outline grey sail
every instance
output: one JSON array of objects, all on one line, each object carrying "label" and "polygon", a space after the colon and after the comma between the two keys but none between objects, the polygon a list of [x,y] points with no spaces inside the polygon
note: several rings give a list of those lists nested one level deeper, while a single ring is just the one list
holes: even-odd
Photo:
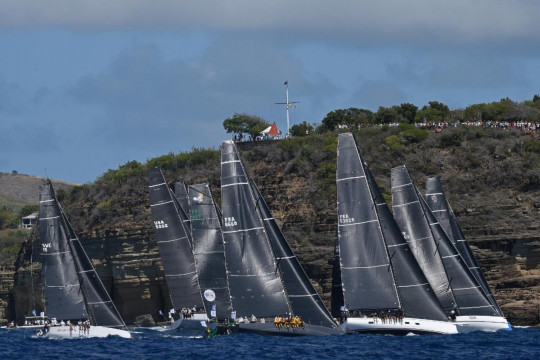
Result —
[{"label": "grey sail", "polygon": [[502,312],[498,305],[490,288],[472,252],[460,226],[444,193],[440,180],[437,177],[427,178],[426,187],[426,201],[433,214],[436,218],[446,234],[454,244],[469,269],[500,316],[503,316]]},{"label": "grey sail", "polygon": [[50,318],[55,317],[59,320],[78,319],[90,318],[92,324],[101,326],[116,327],[125,327],[125,324],[95,270],[82,245],[57,201],[50,180],[41,188],[40,199],[40,222],[42,245],[43,267],[45,275],[45,287],[47,302],[47,311]]},{"label": "grey sail", "polygon": [[[225,263],[225,258],[222,229],[220,219],[213,198],[210,188],[207,183],[203,184],[190,185],[188,190],[189,196],[189,204],[192,236],[193,240],[193,252],[198,273],[200,286],[203,293],[208,290],[212,290],[215,295],[215,300],[210,301],[205,297],[203,298],[209,318],[227,319],[230,315],[232,310],[231,301]],[[212,316],[211,310],[214,305],[216,313]]]},{"label": "grey sail", "polygon": [[424,212],[417,195],[416,190],[404,165],[392,169],[391,173],[392,195],[392,204],[394,217],[402,233],[410,247],[417,261],[424,273],[444,309],[447,311],[453,310],[457,305],[441,259],[429,225],[425,220],[424,216]]},{"label": "grey sail", "polygon": [[417,195],[424,212],[426,221],[429,225],[432,231],[433,237],[438,250],[438,254],[442,260],[451,287],[457,303],[458,310],[458,314],[463,315],[474,315],[497,316],[498,313],[491,303],[479,284],[469,270],[461,256],[444,232],[421,195],[417,191]]},{"label": "grey sail", "polygon": [[283,315],[290,311],[283,286],[262,219],[257,208],[256,202],[244,168],[235,145],[232,141],[224,141],[222,145],[221,160],[221,183],[223,227],[226,261],[232,304],[238,316],[274,317],[278,315]]},{"label": "grey sail", "polygon": [[333,328],[337,327],[329,312],[326,308],[319,295],[309,280],[298,259],[290,247],[281,231],[255,183],[250,179],[253,192],[256,198],[256,202],[262,216],[266,229],[282,279],[290,306],[293,315],[298,316],[306,323]]},{"label": "grey sail", "polygon": [[61,320],[84,319],[87,315],[83,295],[68,238],[64,225],[64,220],[51,183],[49,181],[40,187],[40,203],[39,220],[40,236],[42,248],[42,255],[45,297],[47,305],[47,316]]},{"label": "grey sail", "polygon": [[191,226],[190,218],[189,213],[189,206],[188,193],[184,182],[179,181],[175,183],[175,197],[178,203],[179,214],[181,218],[184,223],[187,235],[189,240],[193,247],[192,241]]},{"label": "grey sail", "polygon": [[176,310],[195,307],[198,311],[204,309],[195,262],[190,242],[183,222],[179,215],[179,205],[173,193],[167,184],[160,168],[154,168],[148,170],[149,184],[150,206],[154,225],[154,229],[168,287],[173,305]]},{"label": "grey sail", "polygon": [[83,292],[88,315],[91,319],[91,323],[95,325],[111,327],[125,327],[125,324],[99,277],[89,258],[83,248],[81,243],[64,214],[63,215],[69,238],[72,252],[74,256],[75,265]]},{"label": "grey sail", "polygon": [[407,242],[403,236],[393,216],[372,175],[367,166],[365,166],[366,173],[377,209],[382,231],[383,233],[394,271],[394,275],[402,303],[402,310],[404,315],[408,317],[444,321],[448,321],[448,318],[437,297],[426,277],[415,258]]},{"label": "grey sail", "polygon": [[355,141],[351,133],[339,135],[338,145],[337,184],[338,233],[343,294],[345,306],[348,310],[366,310],[399,309],[401,306],[394,279],[392,269],[379,222],[375,204],[372,199],[369,186]]},{"label": "grey sail", "polygon": [[[389,292],[390,298],[388,310],[398,309],[407,317],[427,319],[442,321],[448,321],[445,313],[401,232],[368,167],[364,162],[353,136],[353,134],[339,134],[338,174],[340,173],[339,164],[339,157],[345,156],[353,163],[348,166],[357,170],[350,172],[350,179],[345,172],[342,182],[347,182],[356,189],[351,195],[351,206],[360,205],[365,208],[374,209],[372,215],[376,217],[380,230],[374,234],[356,233],[357,239],[350,238],[348,243],[358,242],[356,251],[366,252],[365,256],[371,256],[373,247],[382,243],[388,253],[390,265],[385,268],[393,277],[393,281],[398,293],[400,303],[397,308],[391,301],[396,301],[393,292]],[[357,196],[354,192],[368,192],[363,197]],[[378,287],[376,283],[364,285]],[[375,253],[381,254],[381,249],[377,249]],[[373,309],[373,305],[369,304],[368,310]],[[371,234],[369,238],[359,238]],[[357,182],[351,182],[357,176]],[[358,180],[364,180],[364,175],[366,184]],[[338,184],[338,193],[341,188]],[[386,259],[383,255],[382,262]],[[340,208],[338,204],[338,216]]]}]

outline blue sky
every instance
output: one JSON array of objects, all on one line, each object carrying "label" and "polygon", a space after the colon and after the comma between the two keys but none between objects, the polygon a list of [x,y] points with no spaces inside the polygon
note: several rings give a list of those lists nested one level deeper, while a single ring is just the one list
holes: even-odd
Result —
[{"label": "blue sky", "polygon": [[540,2],[529,0],[456,0],[452,1],[428,0],[333,1],[319,0],[260,1],[256,0],[147,0],[3,0],[0,4],[0,171],[26,173],[80,183],[91,182],[106,171],[132,160],[143,162],[158,155],[188,151],[194,147],[219,147],[222,140],[231,138],[223,129],[222,121],[237,112],[257,115],[285,130],[285,109],[273,103],[285,101],[284,80],[289,82],[290,100],[301,102],[291,114],[291,125],[304,121],[320,123],[327,113],[336,109],[354,107],[371,109],[409,102],[421,107],[431,100],[440,101],[455,109],[476,103],[497,101],[506,97],[520,102],[540,93]]}]

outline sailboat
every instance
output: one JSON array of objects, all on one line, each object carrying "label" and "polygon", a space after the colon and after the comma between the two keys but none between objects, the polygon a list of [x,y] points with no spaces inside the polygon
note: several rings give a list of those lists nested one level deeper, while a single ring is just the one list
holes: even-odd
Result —
[{"label": "sailboat", "polygon": [[223,231],[225,246],[225,254],[232,304],[240,332],[249,332],[274,335],[291,336],[340,334],[339,330],[314,289],[275,223],[267,206],[256,187],[248,177],[235,145],[232,141],[224,141],[222,145],[221,167],[222,173],[221,182],[222,200]]},{"label": "sailboat", "polygon": [[[496,311],[499,317],[505,318],[502,311],[498,305],[494,296],[485,278],[479,265],[476,260],[451,207],[444,193],[440,180],[436,177],[427,178],[426,187],[426,202],[435,217],[448,237],[452,242],[465,262],[468,268],[486,295]],[[502,319],[498,323],[497,328],[507,321]],[[512,328],[509,323],[506,329],[510,330]]]},{"label": "sailboat", "polygon": [[190,185],[185,196],[189,196],[189,214],[191,226],[193,243],[193,253],[199,277],[200,288],[203,292],[205,305],[208,317],[215,319],[220,323],[228,322],[232,309],[225,259],[222,229],[219,215],[209,185],[207,183]]},{"label": "sailboat", "polygon": [[40,187],[40,207],[39,216],[40,236],[42,248],[41,254],[42,260],[42,273],[44,277],[44,289],[49,319],[58,322],[60,326],[47,326],[41,334],[43,337],[60,338],[82,337],[87,338],[96,337],[119,336],[125,338],[130,338],[132,334],[125,330],[125,324],[101,281],[60,205],[57,200],[51,183],[48,179],[45,184]]},{"label": "sailboat", "polygon": [[392,169],[392,196],[394,215],[398,224],[428,280],[434,289],[441,303],[445,309],[454,320],[459,332],[484,331],[492,331],[509,327],[505,319],[499,316],[497,309],[493,306],[461,256],[450,240],[414,185],[405,166],[401,166]]},{"label": "sailboat", "polygon": [[342,323],[340,328],[345,332],[363,332],[398,334],[414,333],[418,334],[435,333],[448,334],[457,333],[456,327],[450,322],[401,233],[369,169],[363,160],[352,133],[339,134],[338,143],[337,187],[338,233],[338,242],[335,252],[338,256],[339,268],[333,268],[341,273],[341,293],[339,293],[340,286],[336,283],[332,305],[333,309],[341,308]]},{"label": "sailboat", "polygon": [[191,238],[186,230],[184,220],[179,216],[180,206],[175,196],[167,184],[160,168],[148,169],[150,205],[157,243],[165,274],[166,279],[175,313],[179,315],[179,319],[164,330],[176,330],[193,331],[196,335],[203,331],[203,335],[208,329],[208,318],[201,292],[192,247]]}]

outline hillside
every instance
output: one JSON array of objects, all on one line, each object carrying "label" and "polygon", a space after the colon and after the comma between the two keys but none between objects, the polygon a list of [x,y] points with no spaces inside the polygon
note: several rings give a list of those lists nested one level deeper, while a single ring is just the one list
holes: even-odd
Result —
[{"label": "hillside", "polygon": [[[390,169],[394,166],[405,164],[417,186],[422,190],[428,176],[439,176],[453,208],[497,298],[505,313],[514,324],[530,325],[540,323],[540,219],[540,141],[517,130],[469,128],[448,128],[438,134],[406,127],[361,128],[356,135],[367,162],[386,199],[390,201]],[[163,155],[144,164],[130,162],[116,170],[107,171],[93,183],[58,191],[57,194],[105,284],[126,320],[132,324],[138,316],[147,314],[156,320],[158,311],[168,309],[170,302],[153,233],[148,201],[146,170],[152,166],[161,166],[170,184],[182,178],[186,183],[209,182],[216,199],[220,201],[220,152],[213,149],[195,149],[189,153]],[[264,195],[286,237],[300,259],[313,283],[328,302],[331,286],[331,261],[336,228],[335,174],[337,137],[332,133],[277,141],[245,143],[239,145],[246,167]],[[17,259],[14,286],[10,293],[13,299],[5,316],[20,319],[33,308],[44,307],[41,296],[39,259],[36,250],[31,263],[32,246],[38,245],[26,242]]]},{"label": "hillside", "polygon": [[[25,205],[34,205],[38,204],[39,198],[39,186],[45,179],[41,177],[21,174],[5,173],[0,172],[0,206],[6,206],[13,211],[18,211]],[[68,189],[79,184],[77,184],[56,180],[52,180],[55,188],[62,189]]]}]

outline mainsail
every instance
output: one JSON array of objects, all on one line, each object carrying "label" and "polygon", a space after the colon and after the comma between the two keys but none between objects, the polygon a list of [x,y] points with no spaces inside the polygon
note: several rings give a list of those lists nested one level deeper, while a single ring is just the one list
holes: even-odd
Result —
[{"label": "mainsail", "polygon": [[[426,239],[419,242],[418,246],[422,247],[426,244],[431,244],[437,250],[432,253],[428,253],[424,248],[424,255],[432,259],[440,259],[448,279],[449,289],[450,287],[455,299],[459,315],[483,315],[492,316],[497,314],[487,297],[470,272],[462,258],[446,235],[422,197],[412,183],[405,167],[399,167],[397,171],[401,179],[409,178],[410,184],[401,188],[401,191],[408,193],[408,198],[413,200],[412,206],[407,207],[411,212],[408,221],[412,222],[412,227],[416,227],[422,225],[430,230]],[[433,270],[429,266],[423,269],[429,280],[429,273]],[[402,229],[410,228],[411,225],[402,227]],[[418,211],[412,211],[415,207],[419,208]],[[392,169],[392,175],[394,175],[394,169]],[[393,181],[393,190],[395,185]],[[414,215],[420,215],[415,218]]]},{"label": "mainsail", "polygon": [[148,170],[149,184],[150,206],[154,224],[154,229],[167,283],[174,308],[178,310],[194,307],[198,310],[204,309],[195,262],[190,242],[183,222],[179,215],[179,205],[174,195],[165,180],[160,168],[153,168]]},{"label": "mainsail", "polygon": [[250,179],[253,192],[256,198],[256,202],[264,221],[269,240],[273,250],[281,275],[291,310],[293,314],[300,317],[306,323],[328,327],[336,327],[336,325],[317,292],[309,280],[298,259],[290,247],[281,231],[255,183]]},{"label": "mainsail", "polygon": [[444,309],[448,311],[455,309],[456,303],[441,258],[438,254],[438,249],[433,237],[429,224],[425,221],[424,212],[420,204],[416,191],[405,166],[401,166],[392,169],[391,173],[392,195],[392,204],[394,217],[403,235],[407,241],[415,257]]},{"label": "mainsail", "polygon": [[42,245],[43,270],[45,277],[45,292],[48,316],[60,320],[68,320],[83,319],[89,317],[93,325],[113,327],[125,327],[124,323],[109,295],[105,289],[83,247],[56,199],[51,182],[47,181],[40,189],[40,234]]},{"label": "mainsail", "polygon": [[223,230],[225,246],[225,253],[232,304],[238,316],[274,317],[278,315],[284,315],[291,310],[287,301],[285,292],[277,265],[275,261],[265,228],[254,197],[249,181],[235,145],[232,141],[224,141],[222,145],[221,162],[221,179]]},{"label": "mainsail", "polygon": [[[232,308],[228,282],[225,264],[225,259],[223,239],[221,224],[209,185],[203,184],[190,185],[188,190],[189,196],[189,204],[193,242],[193,252],[198,273],[201,290],[205,295],[204,300],[209,318],[216,317],[219,319],[226,319],[230,316]],[[215,304],[215,313],[213,316],[211,309]]]},{"label": "mainsail", "polygon": [[401,307],[392,269],[379,222],[376,207],[373,202],[368,182],[355,141],[351,133],[339,135],[337,169],[337,187],[338,233],[342,284],[345,307],[349,310],[368,310],[397,309]]},{"label": "mainsail", "polygon": [[435,177],[427,178],[426,187],[426,201],[433,214],[437,219],[446,234],[454,244],[469,269],[500,316],[503,316],[502,312],[498,305],[490,288],[472,252],[460,226],[444,193],[440,180]]},{"label": "mainsail", "polygon": [[[364,176],[367,181],[367,186],[361,181],[352,182],[353,178],[348,180],[345,173],[342,182],[348,182],[352,186],[356,183],[356,190],[351,193],[352,198],[351,202],[360,204],[360,201],[368,201],[363,207],[373,208],[380,228],[380,233],[376,232],[369,238],[360,238],[361,232],[356,234],[357,251],[363,251],[369,256],[373,246],[372,242],[382,242],[388,252],[391,265],[385,269],[393,276],[394,286],[397,286],[397,290],[401,304],[399,308],[407,317],[447,321],[446,315],[426,278],[414,257],[378,187],[368,167],[364,162],[352,134],[339,134],[338,163],[339,165],[339,157],[344,156],[350,160],[354,165],[349,165],[356,169],[353,176]],[[368,192],[369,195],[358,196],[355,192]],[[390,292],[391,299],[395,301],[394,294]],[[347,244],[352,243],[354,239],[350,238]],[[379,286],[376,284],[364,284],[370,286]],[[366,309],[373,309],[371,303]],[[392,303],[391,310],[396,308]],[[338,166],[338,174],[342,173]],[[342,188],[338,186],[338,192]],[[376,250],[380,253],[380,249]]]}]

